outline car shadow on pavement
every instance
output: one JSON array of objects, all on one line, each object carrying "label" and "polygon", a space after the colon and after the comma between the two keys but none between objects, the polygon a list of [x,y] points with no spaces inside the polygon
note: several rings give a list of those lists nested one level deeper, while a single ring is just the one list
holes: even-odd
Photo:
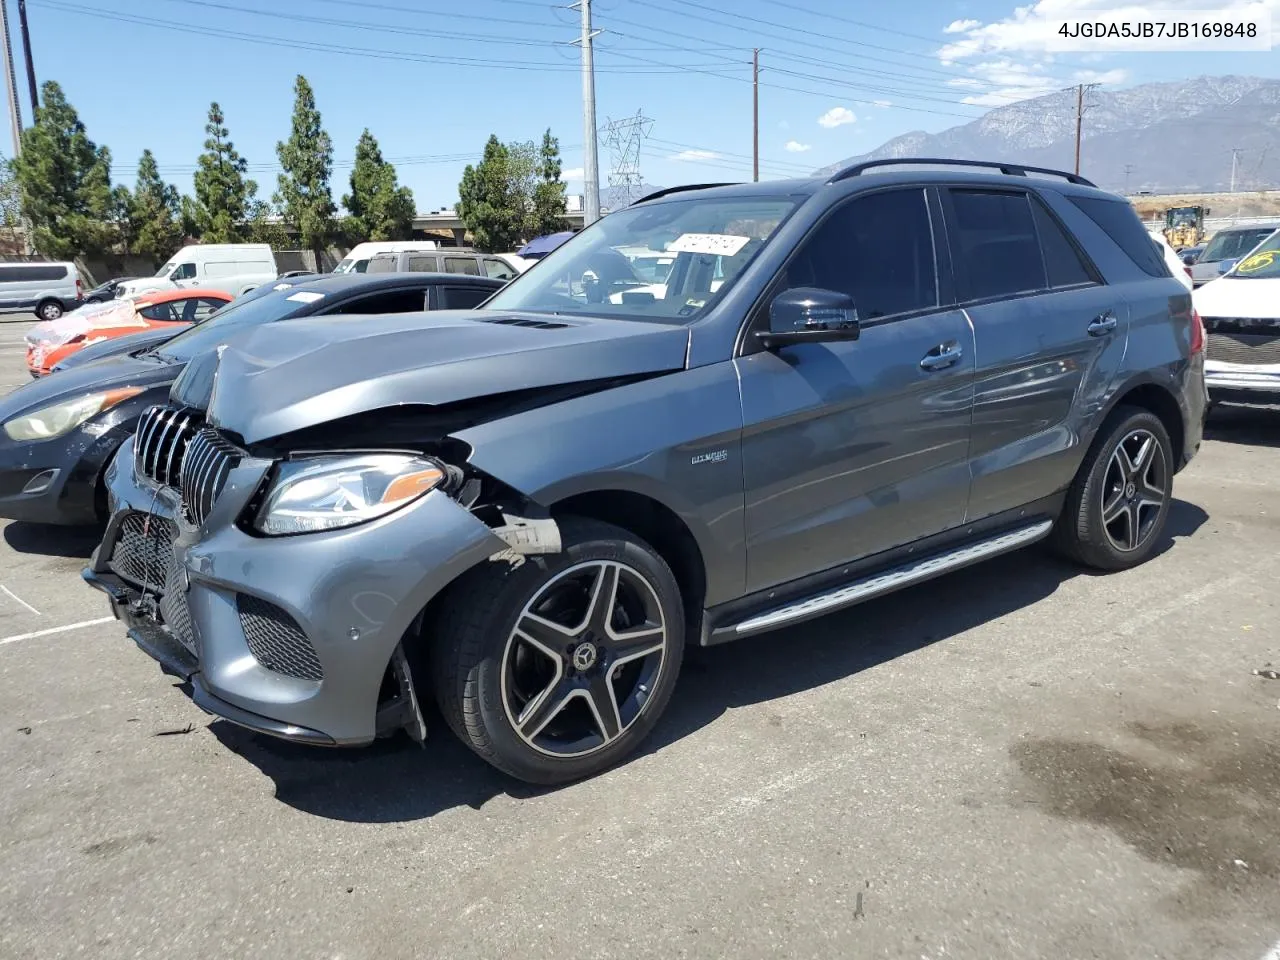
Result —
[{"label": "car shadow on pavement", "polygon": [[[654,753],[713,722],[729,709],[765,702],[848,678],[867,669],[890,665],[900,657],[1036,603],[1084,571],[1040,548],[1030,548],[795,627],[719,647],[689,651],[672,703],[638,755]],[[530,797],[556,790],[526,785],[498,773],[460,744],[435,711],[428,715],[429,739],[422,748],[399,736],[359,750],[331,750],[294,744],[255,734],[224,721],[214,721],[209,729],[226,746],[274,780],[278,801],[315,816],[353,822],[381,823],[419,820],[461,805],[477,809],[496,796]],[[1194,532],[1209,518],[1202,508],[1175,500],[1160,554]],[[910,678],[905,676],[904,696],[909,694]]]},{"label": "car shadow on pavement", "polygon": [[19,553],[58,557],[87,559],[100,542],[103,535],[102,527],[67,527],[14,521],[6,525],[3,532],[4,540],[10,548]]},{"label": "car shadow on pavement", "polygon": [[1219,405],[1213,411],[1206,423],[1204,431],[1205,439],[1236,444],[1271,447],[1280,446],[1280,406],[1262,407]]}]

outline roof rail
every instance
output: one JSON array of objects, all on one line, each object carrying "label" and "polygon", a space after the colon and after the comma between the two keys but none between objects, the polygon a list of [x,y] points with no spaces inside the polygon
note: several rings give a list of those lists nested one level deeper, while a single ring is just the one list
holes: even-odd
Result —
[{"label": "roof rail", "polygon": [[676,193],[717,187],[738,185],[730,182],[690,184],[662,189],[641,198],[630,205],[635,205]]},{"label": "roof rail", "polygon": [[886,159],[867,161],[844,168],[833,174],[827,182],[833,183],[854,177],[878,167],[905,165],[932,165],[974,167],[998,170],[1001,174],[1011,176],[1025,176],[1029,173],[1045,174],[1060,177],[1074,184],[1092,187],[1097,185],[1078,174],[1047,168],[1011,163],[935,158],[913,158]]}]

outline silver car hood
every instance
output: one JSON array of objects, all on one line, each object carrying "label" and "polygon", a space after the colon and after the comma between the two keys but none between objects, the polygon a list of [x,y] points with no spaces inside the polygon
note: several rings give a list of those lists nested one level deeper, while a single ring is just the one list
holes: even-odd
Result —
[{"label": "silver car hood", "polygon": [[656,323],[480,310],[374,316],[353,321],[352,317],[312,318],[262,326],[223,347],[210,388],[207,419],[214,426],[231,431],[250,444],[360,413],[406,405],[438,406],[496,394],[683,369],[687,356],[689,332],[685,327]]}]

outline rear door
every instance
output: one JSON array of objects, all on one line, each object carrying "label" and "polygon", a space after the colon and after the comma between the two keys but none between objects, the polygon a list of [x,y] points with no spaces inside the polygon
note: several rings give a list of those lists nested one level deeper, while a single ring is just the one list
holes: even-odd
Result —
[{"label": "rear door", "polygon": [[481,272],[478,258],[474,256],[464,256],[460,255],[450,256],[442,257],[444,264],[444,271],[447,273],[479,276]]},{"label": "rear door", "polygon": [[1019,189],[954,187],[944,192],[948,229],[960,300],[973,325],[977,354],[971,453],[972,486],[967,519],[972,521],[1030,504],[1062,490],[1070,481],[1079,458],[1076,411],[1101,403],[1123,358],[1129,318],[1127,302],[1102,277],[1060,221],[1033,192]]},{"label": "rear door", "polygon": [[969,487],[968,450],[974,368],[973,338],[967,319],[953,304],[940,227],[941,213],[926,188],[895,188],[849,199],[833,210],[798,247],[765,298],[764,311],[751,322],[754,329],[767,324],[767,303],[780,292],[793,287],[819,287],[852,295],[861,321],[861,337],[853,342],[799,344],[770,351],[757,350],[737,359],[744,419],[742,443],[749,591],[761,590],[943,532],[963,522]]},{"label": "rear door", "polygon": [[436,288],[436,304],[434,308],[443,310],[456,309],[474,309],[494,294],[494,290],[485,287],[469,286],[458,284],[442,284]]}]

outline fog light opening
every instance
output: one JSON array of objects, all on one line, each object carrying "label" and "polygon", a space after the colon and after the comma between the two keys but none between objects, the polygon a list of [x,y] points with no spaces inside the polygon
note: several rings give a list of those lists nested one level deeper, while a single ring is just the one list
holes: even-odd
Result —
[{"label": "fog light opening", "polygon": [[58,474],[57,468],[43,471],[31,478],[24,487],[22,491],[23,494],[37,494],[45,492],[52,485]]}]

